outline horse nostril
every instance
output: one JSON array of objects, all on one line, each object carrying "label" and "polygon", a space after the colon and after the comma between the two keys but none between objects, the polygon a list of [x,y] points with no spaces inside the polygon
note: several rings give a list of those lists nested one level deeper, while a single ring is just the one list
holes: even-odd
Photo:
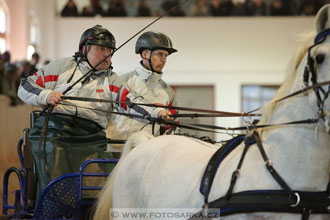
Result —
[{"label": "horse nostril", "polygon": [[316,60],[318,64],[324,63],[323,62],[325,59],[325,54],[321,53],[323,54],[319,54],[316,56]]}]

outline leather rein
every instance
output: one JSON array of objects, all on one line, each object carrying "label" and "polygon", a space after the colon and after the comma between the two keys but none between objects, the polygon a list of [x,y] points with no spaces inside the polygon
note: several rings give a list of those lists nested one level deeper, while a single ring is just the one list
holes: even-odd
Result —
[{"label": "leather rein", "polygon": [[[155,104],[137,103],[130,103],[110,100],[90,98],[82,97],[62,96],[62,100],[72,100],[86,102],[100,102],[114,104],[120,104],[139,105],[144,106],[178,110],[191,111],[195,112],[190,114],[172,114],[171,117],[176,118],[180,118],[186,117],[190,118],[205,117],[242,117],[261,116],[261,114],[255,114],[251,113],[261,109],[262,107],[249,112],[245,112],[241,113],[220,111],[185,107],[173,106],[159,105]],[[94,110],[99,111],[106,112],[114,114],[123,115],[134,118],[141,118],[149,120],[151,124],[152,123],[166,124],[166,125],[196,130],[208,132],[218,133],[222,133],[213,130],[220,130],[231,131],[235,132],[236,131],[249,130],[261,128],[271,127],[283,125],[302,124],[309,124],[316,123],[320,120],[318,118],[314,119],[308,119],[282,123],[280,124],[257,125],[251,124],[246,126],[236,127],[225,127],[203,124],[188,124],[180,122],[169,120],[160,119],[160,118],[145,117],[133,114],[119,113],[119,112],[94,109]],[[310,90],[315,90],[325,85],[329,85],[329,91],[330,89],[330,81],[326,81],[318,83],[313,83],[313,85],[304,87],[303,89],[299,90],[277,100],[271,102],[270,104],[275,104],[292,97],[302,94],[306,94]],[[323,105],[319,107],[319,112],[323,112],[318,116],[323,118],[324,114]],[[71,105],[76,107],[85,108],[87,107],[84,107],[61,102],[57,104],[67,105]],[[325,100],[328,96],[324,97],[323,104]],[[196,113],[196,112],[201,112],[204,114]]]}]

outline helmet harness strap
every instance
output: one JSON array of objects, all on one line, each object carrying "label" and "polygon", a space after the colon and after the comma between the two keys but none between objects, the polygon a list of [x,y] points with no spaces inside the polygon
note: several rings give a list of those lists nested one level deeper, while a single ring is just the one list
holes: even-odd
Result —
[{"label": "helmet harness strap", "polygon": [[155,72],[159,74],[162,72],[155,71],[152,64],[151,58],[154,51],[155,50],[151,50],[150,54],[148,59],[147,59],[149,64],[150,70],[153,72]]}]

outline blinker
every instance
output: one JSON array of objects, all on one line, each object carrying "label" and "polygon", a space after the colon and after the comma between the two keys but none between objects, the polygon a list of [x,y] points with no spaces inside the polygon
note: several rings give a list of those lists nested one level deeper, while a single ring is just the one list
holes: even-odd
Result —
[{"label": "blinker", "polygon": [[330,35],[330,28],[326,29],[317,34],[317,35],[314,40],[314,44],[318,44],[323,41],[324,41],[327,36]]}]

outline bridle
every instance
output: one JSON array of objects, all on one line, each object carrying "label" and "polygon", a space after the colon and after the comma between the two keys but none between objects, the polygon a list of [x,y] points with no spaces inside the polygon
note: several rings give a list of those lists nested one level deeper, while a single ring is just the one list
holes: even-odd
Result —
[{"label": "bridle", "polygon": [[[312,85],[316,85],[317,83],[317,75],[315,69],[315,61],[313,57],[311,55],[311,50],[316,46],[323,43],[326,39],[329,34],[330,36],[330,28],[329,28],[322,31],[318,34],[317,35],[314,40],[314,44],[308,48],[307,64],[306,64],[304,72],[303,79],[305,87],[308,87],[309,82],[309,78],[311,78]],[[320,86],[315,87],[313,88],[317,98],[318,114],[319,118],[325,120],[324,117],[325,116],[324,111],[324,104],[326,100],[329,96],[330,90],[330,85],[328,85],[328,90],[326,91]],[[324,58],[324,56],[320,56],[322,57],[316,57],[316,62],[323,62]],[[323,98],[321,98],[321,97],[321,92],[323,96]],[[330,75],[330,70],[329,73]]]}]

